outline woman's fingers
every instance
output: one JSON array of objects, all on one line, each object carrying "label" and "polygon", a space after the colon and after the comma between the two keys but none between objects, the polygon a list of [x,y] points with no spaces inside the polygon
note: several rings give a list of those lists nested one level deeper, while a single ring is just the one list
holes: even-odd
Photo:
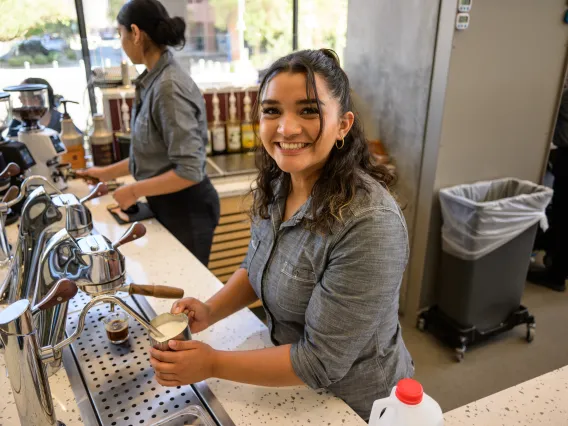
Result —
[{"label": "woman's fingers", "polygon": [[193,306],[197,300],[191,297],[187,298],[181,299],[175,302],[172,306],[171,313],[177,314],[178,313],[188,313],[192,311]]},{"label": "woman's fingers", "polygon": [[178,360],[178,355],[173,351],[162,351],[151,347],[150,351],[150,355],[157,360],[166,363],[174,363]]},{"label": "woman's fingers", "polygon": [[177,368],[176,364],[163,362],[153,357],[150,357],[150,361],[151,365],[156,371],[156,372],[167,373],[174,373]]},{"label": "woman's fingers", "polygon": [[174,387],[181,386],[182,384],[176,380],[165,380],[156,375],[156,381],[161,385],[167,387]]},{"label": "woman's fingers", "polygon": [[170,381],[178,381],[178,377],[177,374],[171,373],[164,373],[156,371],[155,376],[161,379],[161,380]]}]

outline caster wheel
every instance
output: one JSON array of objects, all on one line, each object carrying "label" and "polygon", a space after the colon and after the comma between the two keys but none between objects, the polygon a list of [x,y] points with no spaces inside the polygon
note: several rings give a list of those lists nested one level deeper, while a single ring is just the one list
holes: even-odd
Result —
[{"label": "caster wheel", "polygon": [[460,348],[456,348],[455,351],[455,357],[457,361],[461,363],[464,359],[466,348],[464,347]]},{"label": "caster wheel", "polygon": [[530,343],[534,340],[535,336],[535,332],[536,332],[535,328],[535,324],[528,324],[527,326],[526,337],[526,341]]},{"label": "caster wheel", "polygon": [[424,332],[426,329],[426,320],[423,318],[419,318],[417,322],[417,328],[422,332]]}]

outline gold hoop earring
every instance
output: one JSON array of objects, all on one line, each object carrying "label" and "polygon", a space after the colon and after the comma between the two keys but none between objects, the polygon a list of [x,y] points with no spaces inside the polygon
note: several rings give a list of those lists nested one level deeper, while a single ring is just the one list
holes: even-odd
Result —
[{"label": "gold hoop earring", "polygon": [[345,142],[343,137],[341,140],[341,145],[338,144],[338,142],[340,141],[336,140],[335,145],[338,150],[341,150],[344,146]]}]

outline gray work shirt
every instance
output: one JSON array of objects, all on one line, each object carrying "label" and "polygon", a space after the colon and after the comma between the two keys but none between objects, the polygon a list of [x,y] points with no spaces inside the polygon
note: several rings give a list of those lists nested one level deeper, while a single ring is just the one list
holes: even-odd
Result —
[{"label": "gray work shirt", "polygon": [[206,157],[205,148],[207,141],[207,123],[204,99],[199,89],[186,70],[182,69],[169,50],[166,50],[152,69],[141,74],[136,83],[136,94],[132,112],[131,126],[132,130],[129,167],[131,173],[136,180],[148,179],[173,169],[176,174],[183,178],[199,183],[205,176],[205,165]]},{"label": "gray work shirt", "polygon": [[241,266],[247,269],[250,282],[265,307],[272,340],[275,345],[292,344],[291,359],[295,373],[313,389],[326,388],[345,401],[362,417],[367,421],[374,401],[389,395],[391,390],[401,378],[410,377],[415,373],[412,360],[404,344],[398,319],[399,292],[409,253],[407,228],[399,207],[388,191],[375,181],[365,178],[372,189],[368,195],[360,191],[344,213],[343,221],[333,233],[322,235],[306,229],[306,223],[313,218],[310,208],[311,198],[287,221],[282,222],[285,203],[285,193],[270,207],[270,219],[254,221],[251,230],[251,239],[247,255]]}]

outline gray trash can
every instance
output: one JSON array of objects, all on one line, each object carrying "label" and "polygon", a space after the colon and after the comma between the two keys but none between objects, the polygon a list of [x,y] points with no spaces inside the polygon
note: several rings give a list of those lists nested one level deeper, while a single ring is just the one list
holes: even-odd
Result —
[{"label": "gray trash can", "polygon": [[465,327],[474,327],[482,332],[497,327],[507,319],[520,305],[537,227],[547,228],[545,209],[552,197],[552,189],[526,181],[509,178],[442,189],[439,194],[443,218],[442,237],[442,255],[439,273],[439,283],[437,299],[439,309],[457,323]]}]

